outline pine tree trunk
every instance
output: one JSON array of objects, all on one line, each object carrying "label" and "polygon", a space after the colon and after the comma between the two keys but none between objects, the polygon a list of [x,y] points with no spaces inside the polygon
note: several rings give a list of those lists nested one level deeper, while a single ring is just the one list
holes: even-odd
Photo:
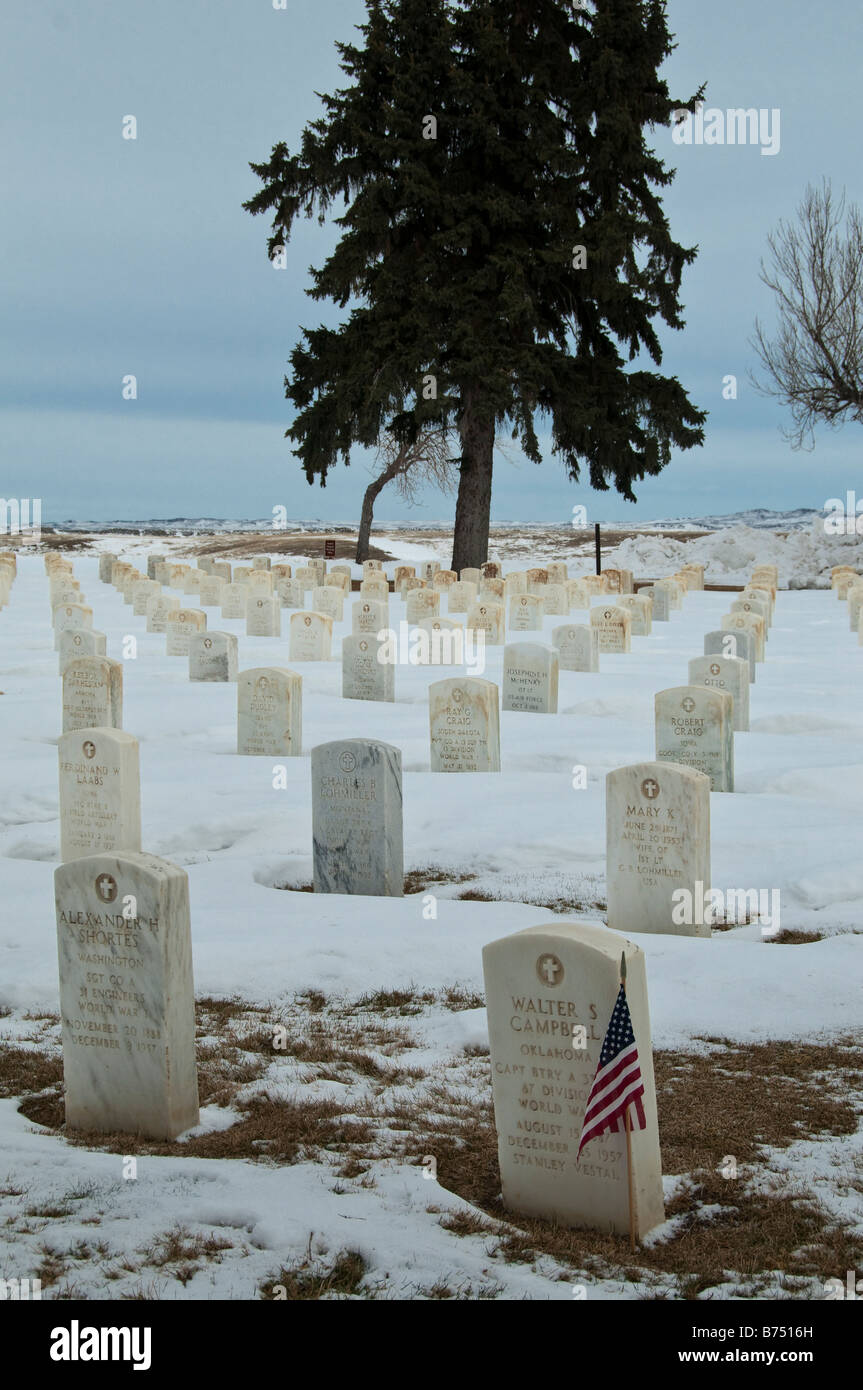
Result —
[{"label": "pine tree trunk", "polygon": [[454,530],[454,540],[451,568],[457,572],[466,567],[477,568],[487,561],[490,519],[495,423],[493,415],[474,402],[468,393],[459,424],[462,451]]}]

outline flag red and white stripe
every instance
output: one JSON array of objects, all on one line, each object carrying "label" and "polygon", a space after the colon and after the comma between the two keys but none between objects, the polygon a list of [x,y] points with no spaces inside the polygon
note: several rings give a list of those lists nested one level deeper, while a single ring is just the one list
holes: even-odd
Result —
[{"label": "flag red and white stripe", "polygon": [[646,1120],[643,1105],[644,1088],[637,1049],[624,987],[622,983],[602,1046],[598,1067],[588,1098],[577,1158],[589,1141],[606,1133],[623,1131],[626,1111],[631,1106],[630,1128],[646,1129]]}]

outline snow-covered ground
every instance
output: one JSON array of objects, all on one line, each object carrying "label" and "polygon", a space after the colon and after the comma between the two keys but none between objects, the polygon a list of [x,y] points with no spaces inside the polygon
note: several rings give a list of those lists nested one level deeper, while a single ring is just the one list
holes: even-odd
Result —
[{"label": "snow-covered ground", "polygon": [[[578,902],[583,920],[602,920],[605,895],[604,778],[610,768],[654,757],[653,695],[687,680],[687,663],[731,604],[729,594],[690,592],[683,608],[625,655],[603,655],[599,674],[561,672],[558,716],[501,713],[501,774],[450,776],[429,773],[428,685],[448,670],[399,666],[394,706],[341,699],[340,641],[351,621],[336,624],[332,662],[303,664],[303,756],[286,760],[287,788],[273,789],[273,760],[236,756],[236,686],[188,683],[186,659],[166,657],[164,644],[98,576],[94,554],[72,558],[110,656],[123,660],[124,637],[137,638],[137,655],[124,661],[124,727],[140,740],[144,849],[186,866],[190,881],[196,993],[280,1006],[308,989],[348,1000],[384,988],[482,990],[481,947],[491,939],[552,918],[542,902]],[[782,929],[819,932],[824,939],[796,948],[766,945],[756,924],[714,934],[712,940],[632,934],[646,953],[654,1045],[702,1049],[704,1036],[751,1042],[863,1034],[863,862],[859,827],[863,810],[863,648],[849,629],[846,606],[828,592],[791,590],[779,594],[765,662],[751,691],[751,732],[735,736],[736,791],[711,797],[713,886],[780,890]],[[232,1248],[184,1284],[166,1280],[161,1296],[254,1298],[261,1279],[302,1254],[360,1248],[388,1296],[409,1296],[444,1275],[475,1290],[495,1283],[506,1297],[573,1298],[550,1267],[492,1263],[482,1237],[456,1241],[441,1228],[439,1213],[468,1205],[395,1159],[376,1165],[377,1187],[334,1193],[332,1171],[310,1162],[274,1168],[238,1160],[146,1157],[135,1182],[123,1181],[119,1156],[76,1148],[26,1119],[8,1099],[0,1102],[0,1278],[26,1273],[45,1239],[66,1250],[95,1235],[117,1251],[154,1239],[177,1221],[228,1233]],[[0,1008],[0,1038],[38,1037],[40,1025],[24,1016],[58,1010],[58,986],[52,876],[58,860],[57,750],[61,696],[43,560],[26,556],[0,619]],[[339,736],[383,738],[403,751],[405,870],[475,876],[468,886],[508,901],[458,901],[464,882],[436,887],[437,918],[428,920],[424,893],[388,900],[313,895],[283,888],[311,882],[310,748]],[[421,1063],[448,1065],[487,1041],[483,1009],[432,1009],[410,1022]],[[761,532],[756,549],[721,532],[686,548],[686,558],[703,558],[708,541],[734,576],[777,556],[778,541]],[[288,665],[288,639],[246,638],[242,626],[209,610],[209,626],[238,634],[241,666]],[[2,1222],[23,1203],[51,1203],[74,1191],[75,1216],[4,1237]],[[97,1299],[118,1296],[91,1259],[82,1261],[77,1290]],[[836,1162],[861,1161],[863,1134],[848,1137]],[[202,1114],[203,1129],[231,1124],[233,1113],[209,1106]],[[680,563],[654,548],[646,568],[659,575]],[[598,1296],[636,1297],[637,1287],[596,1285]],[[500,681],[501,649],[489,649],[486,678]],[[124,543],[124,551],[165,551],[164,541]],[[624,543],[617,557],[642,573],[643,564]],[[863,1201],[852,1193],[850,1210],[863,1234]],[[573,789],[573,768],[587,767],[587,788]],[[389,604],[394,627],[405,611],[395,596]],[[544,639],[561,619],[547,618]],[[84,1218],[98,1208],[98,1228]]]}]

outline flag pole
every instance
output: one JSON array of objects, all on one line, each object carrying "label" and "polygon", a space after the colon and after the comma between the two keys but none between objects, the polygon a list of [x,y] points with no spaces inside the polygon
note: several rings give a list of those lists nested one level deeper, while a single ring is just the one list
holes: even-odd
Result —
[{"label": "flag pole", "polygon": [[[627,1104],[624,1116],[626,1143],[628,1186],[630,1251],[635,1251],[636,1247],[632,1157],[630,1108]],[[620,967],[620,982],[625,996],[626,990],[626,967],[625,952],[622,952]]]}]

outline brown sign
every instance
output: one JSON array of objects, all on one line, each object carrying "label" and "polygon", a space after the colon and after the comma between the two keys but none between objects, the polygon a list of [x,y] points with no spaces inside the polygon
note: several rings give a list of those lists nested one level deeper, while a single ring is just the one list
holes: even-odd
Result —
[{"label": "brown sign", "polygon": [[325,549],[324,552],[327,559],[335,558],[336,552],[336,542],[334,538],[332,539],[325,539],[324,545]]}]

